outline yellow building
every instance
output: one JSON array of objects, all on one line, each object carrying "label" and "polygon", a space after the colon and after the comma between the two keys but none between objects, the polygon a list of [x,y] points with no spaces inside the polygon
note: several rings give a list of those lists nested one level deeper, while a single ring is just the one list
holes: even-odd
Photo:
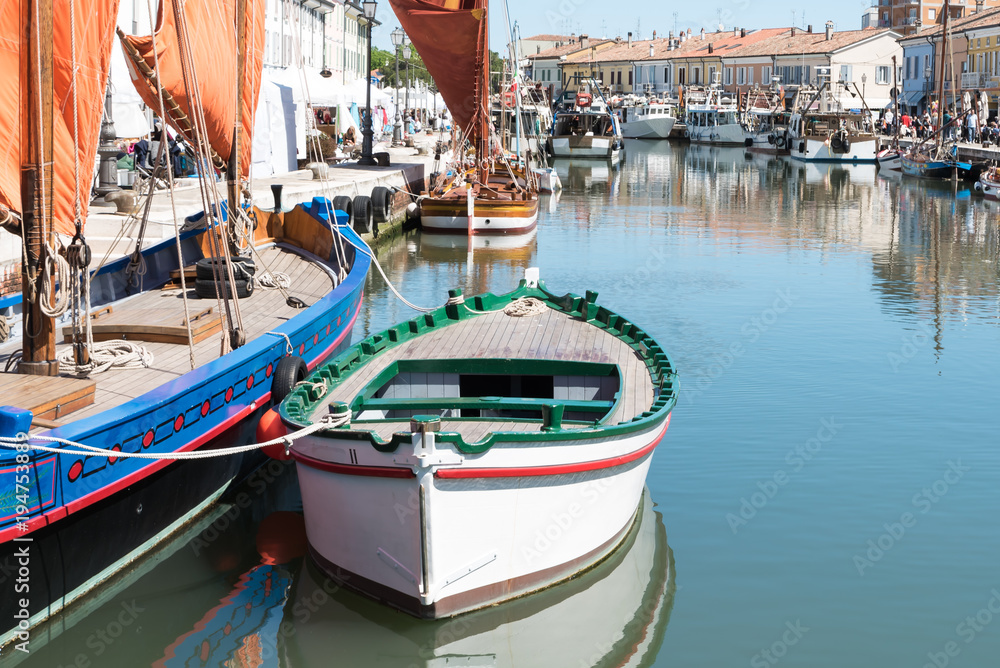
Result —
[{"label": "yellow building", "polygon": [[[967,39],[967,47],[965,72],[961,74],[961,91],[973,94],[985,91],[989,97],[991,109],[996,109],[1000,92],[1000,14],[995,14],[982,25],[977,25],[967,28],[953,38],[953,42],[963,42],[962,35]],[[956,59],[962,56],[956,48]]]},{"label": "yellow building", "polygon": [[599,54],[618,45],[618,41],[606,40],[591,43],[577,51],[566,56],[560,62],[561,79],[564,93],[571,92],[575,93],[581,81],[592,78],[600,80],[601,76]]}]

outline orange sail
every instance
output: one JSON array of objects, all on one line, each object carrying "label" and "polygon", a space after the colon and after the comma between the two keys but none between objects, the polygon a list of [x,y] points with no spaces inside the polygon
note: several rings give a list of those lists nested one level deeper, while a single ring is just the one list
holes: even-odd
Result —
[{"label": "orange sail", "polygon": [[480,86],[484,67],[488,68],[487,42],[488,36],[486,0],[389,0],[400,23],[427,67],[458,127],[469,132],[483,104],[483,92]]},{"label": "orange sail", "polygon": [[[118,7],[116,0],[55,0],[53,32],[53,93],[55,109],[53,124],[54,178],[51,191],[54,229],[63,234],[74,235],[76,215],[76,180],[79,173],[79,197],[81,220],[85,219],[89,200]],[[1,0],[0,5],[0,104],[5,111],[0,117],[0,204],[16,212],[22,211],[20,180],[22,161],[30,162],[33,157],[24,155],[20,124],[27,98],[26,83],[21,80],[22,64],[26,69],[30,63],[21,40],[27,38],[20,16],[24,0]],[[76,66],[74,78],[71,12],[74,5]],[[76,107],[74,124],[73,84],[75,78],[76,87]]]},{"label": "orange sail", "polygon": [[[240,123],[242,136],[239,159],[241,174],[247,174],[251,163],[250,151],[254,117],[260,87],[264,36],[264,5],[262,0],[246,0],[245,31],[245,61],[243,72],[239,72],[237,50],[237,0],[186,0],[182,6],[210,145],[227,162],[231,155],[236,124]],[[192,117],[192,103],[184,83],[173,0],[161,0],[155,30],[155,55],[152,36],[126,36],[126,40],[139,54],[151,70],[155,71],[158,61],[160,85],[177,103],[185,115]],[[133,82],[145,103],[154,111],[160,108],[158,90],[138,72],[126,53]],[[242,100],[237,100],[237,83],[242,83]],[[170,118],[170,124],[178,129],[178,120]]]}]

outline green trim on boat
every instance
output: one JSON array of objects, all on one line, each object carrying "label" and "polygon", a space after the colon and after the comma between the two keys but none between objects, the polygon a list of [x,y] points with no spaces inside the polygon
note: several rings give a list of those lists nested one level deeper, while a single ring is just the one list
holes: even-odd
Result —
[{"label": "green trim on boat", "polygon": [[[644,429],[664,420],[677,403],[678,379],[669,355],[644,331],[621,316],[596,304],[597,292],[587,291],[586,298],[571,293],[561,296],[553,295],[540,280],[537,288],[529,287],[523,279],[517,289],[505,295],[486,293],[467,299],[464,304],[450,304],[367,337],[314,371],[308,379],[313,383],[323,380],[328,388],[334,388],[381,353],[437,329],[504,308],[509,302],[528,297],[537,298],[553,309],[589,322],[628,344],[643,358],[654,387],[654,401],[649,410],[616,425],[597,422],[588,427],[535,432],[493,432],[478,443],[467,443],[458,432],[439,432],[437,441],[454,443],[457,449],[466,454],[483,453],[498,442],[531,441],[546,442],[602,436],[614,437]],[[374,394],[401,371],[451,373],[470,371],[468,364],[474,361],[476,373],[547,375],[551,372],[561,375],[620,376],[617,365],[553,360],[492,359],[486,360],[452,359],[448,360],[399,360],[387,366],[352,400],[351,410],[388,400],[378,399],[369,404]],[[309,418],[325,401],[307,383],[292,391],[279,407],[279,414],[286,423],[300,429],[312,424]],[[344,426],[336,429],[337,438],[369,442],[379,452],[394,452],[402,442],[410,442],[410,434],[396,433],[386,442],[371,431]],[[575,402],[546,399],[537,401],[539,405],[564,404],[571,410],[585,410],[607,402]],[[482,403],[487,397],[457,399]],[[596,404],[578,409],[575,404]],[[414,405],[414,410],[428,407]]]}]

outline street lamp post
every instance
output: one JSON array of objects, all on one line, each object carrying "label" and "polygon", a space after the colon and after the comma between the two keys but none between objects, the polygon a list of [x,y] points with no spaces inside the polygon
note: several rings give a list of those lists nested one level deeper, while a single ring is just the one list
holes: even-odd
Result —
[{"label": "street lamp post", "polygon": [[[930,67],[926,67],[924,71],[925,79],[925,91],[924,99],[925,108],[929,108],[930,104],[931,79],[932,71]],[[943,105],[943,100],[938,103]]]},{"label": "street lamp post", "polygon": [[363,5],[364,14],[367,20],[367,32],[366,109],[362,132],[363,137],[362,152],[358,165],[373,166],[378,163],[373,156],[373,133],[371,98],[371,68],[372,46],[372,28],[377,5],[376,0],[364,0]]},{"label": "street lamp post", "polygon": [[409,111],[409,100],[410,78],[409,60],[412,53],[411,47],[405,42],[402,50],[405,63],[405,76],[406,80],[405,101],[404,105],[406,110]]},{"label": "street lamp post", "polygon": [[399,96],[398,92],[399,76],[399,69],[398,64],[400,48],[406,39],[405,33],[402,29],[398,27],[391,32],[391,40],[396,52],[395,65],[395,116],[393,128],[392,146],[399,146],[402,141],[402,123],[399,105]]}]

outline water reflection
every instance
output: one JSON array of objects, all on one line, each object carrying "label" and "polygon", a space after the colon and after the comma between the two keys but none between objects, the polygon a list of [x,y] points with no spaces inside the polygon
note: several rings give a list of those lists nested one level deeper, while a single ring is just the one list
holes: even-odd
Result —
[{"label": "water reflection", "polygon": [[449,666],[488,666],[520,668],[564,666],[646,666],[659,654],[674,598],[674,567],[663,524],[646,493],[638,521],[621,547],[603,562],[573,580],[541,592],[494,607],[444,620],[420,620],[390,610],[359,595],[339,590],[309,565],[299,571],[290,600],[317,602],[315,612],[298,614],[286,608],[285,620],[296,629],[283,643],[283,662],[289,666],[325,666],[332,649],[344,665],[401,668]]}]

